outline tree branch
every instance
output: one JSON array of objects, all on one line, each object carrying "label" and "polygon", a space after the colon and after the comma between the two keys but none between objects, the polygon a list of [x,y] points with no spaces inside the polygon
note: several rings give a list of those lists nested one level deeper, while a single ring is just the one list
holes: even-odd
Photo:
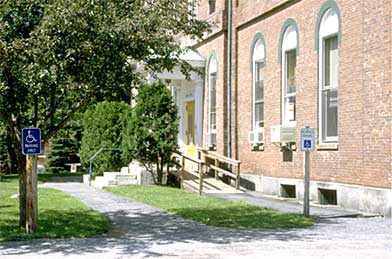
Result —
[{"label": "tree branch", "polygon": [[[77,102],[76,108],[72,110],[66,115],[64,117],[57,126],[51,125],[50,126],[48,130],[48,134],[43,138],[43,141],[46,142],[52,137],[60,130],[65,127],[68,121],[83,107],[94,97],[94,94],[90,94],[79,102],[78,104]],[[40,123],[40,127],[43,127],[45,122],[44,121],[41,125]]]}]

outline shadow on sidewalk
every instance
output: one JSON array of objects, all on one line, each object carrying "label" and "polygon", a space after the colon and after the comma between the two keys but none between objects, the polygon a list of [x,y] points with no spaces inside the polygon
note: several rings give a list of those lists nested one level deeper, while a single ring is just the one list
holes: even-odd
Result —
[{"label": "shadow on sidewalk", "polygon": [[114,249],[116,253],[131,256],[129,255],[143,254],[151,256],[160,256],[149,250],[154,245],[198,242],[216,244],[228,244],[240,242],[271,240],[286,241],[302,241],[307,239],[308,235],[304,233],[300,233],[302,229],[279,230],[255,229],[235,229],[211,227],[184,219],[168,213],[159,211],[144,213],[128,210],[121,210],[105,213],[113,222],[111,230],[102,236],[93,238],[82,239],[35,240],[24,242],[8,242],[0,244],[0,250],[7,250],[5,255],[44,254],[48,254],[59,253],[65,255],[81,255],[91,253],[101,253],[110,251]]}]

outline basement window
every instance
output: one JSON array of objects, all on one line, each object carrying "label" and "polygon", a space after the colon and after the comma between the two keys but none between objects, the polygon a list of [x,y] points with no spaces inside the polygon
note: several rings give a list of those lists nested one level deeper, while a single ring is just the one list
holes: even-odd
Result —
[{"label": "basement window", "polygon": [[318,191],[319,203],[323,205],[337,205],[337,192],[336,190],[328,189],[318,188]]},{"label": "basement window", "polygon": [[296,186],[294,185],[281,184],[281,197],[288,198],[296,198]]}]

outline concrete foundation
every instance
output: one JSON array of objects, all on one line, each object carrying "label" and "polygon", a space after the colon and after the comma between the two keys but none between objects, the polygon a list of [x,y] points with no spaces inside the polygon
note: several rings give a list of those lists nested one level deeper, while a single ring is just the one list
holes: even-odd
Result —
[{"label": "concrete foundation", "polygon": [[[148,184],[146,185],[153,184],[154,184],[154,180],[152,176],[150,171],[149,171],[140,163],[136,161],[133,162],[128,165],[129,170],[130,174],[132,174],[136,175],[137,180],[137,184],[139,185]],[[167,178],[165,173],[162,180],[163,184],[166,184]],[[156,176],[156,170],[154,169],[153,169],[155,173]]]},{"label": "concrete foundation", "polygon": [[[356,210],[367,213],[384,215],[391,218],[392,212],[392,190],[390,189],[377,188],[362,186],[328,182],[310,181],[310,201],[313,203],[320,203],[320,197],[321,195],[319,189],[324,189],[334,191],[336,191],[337,205],[343,208]],[[248,175],[241,175],[241,186],[245,188],[263,193],[269,195],[282,196],[282,192],[281,185],[294,185],[296,189],[296,198],[299,200],[303,200],[304,188],[303,180],[301,179],[278,178],[262,176]]]}]

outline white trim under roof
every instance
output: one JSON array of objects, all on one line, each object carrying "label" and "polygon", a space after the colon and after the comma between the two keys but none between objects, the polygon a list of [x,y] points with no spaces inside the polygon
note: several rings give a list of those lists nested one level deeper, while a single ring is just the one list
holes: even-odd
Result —
[{"label": "white trim under roof", "polygon": [[[185,50],[180,56],[180,60],[188,62],[192,67],[197,68],[204,68],[206,64],[206,58],[205,58],[200,54],[196,51],[189,49]],[[183,75],[179,67],[177,67],[171,72],[167,71],[159,73],[156,73],[157,78],[161,79],[180,80],[185,80],[185,75]],[[191,74],[190,78],[193,80],[197,80],[199,76],[196,72],[191,72]]]}]

